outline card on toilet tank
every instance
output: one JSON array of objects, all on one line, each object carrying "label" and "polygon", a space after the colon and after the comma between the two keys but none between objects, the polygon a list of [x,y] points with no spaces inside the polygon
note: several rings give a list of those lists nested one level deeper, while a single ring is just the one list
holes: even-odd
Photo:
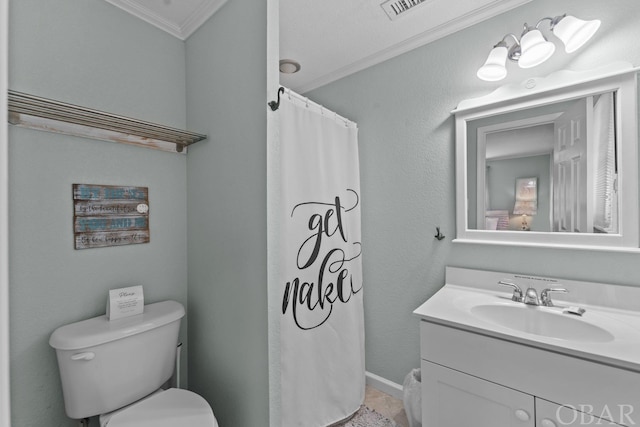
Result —
[{"label": "card on toilet tank", "polygon": [[106,315],[109,320],[114,320],[135,315],[142,314],[144,307],[144,298],[142,286],[133,286],[130,287],[109,290],[109,297],[107,302]]}]

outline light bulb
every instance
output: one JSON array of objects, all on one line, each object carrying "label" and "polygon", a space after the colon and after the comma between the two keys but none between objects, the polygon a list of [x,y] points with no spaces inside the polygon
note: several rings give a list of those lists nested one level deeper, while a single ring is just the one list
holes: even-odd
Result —
[{"label": "light bulb", "polygon": [[521,46],[522,52],[517,64],[522,68],[529,68],[534,67],[542,63],[552,56],[555,50],[555,45],[547,40],[538,29],[531,29],[524,33],[521,39]]},{"label": "light bulb", "polygon": [[507,74],[506,65],[505,67],[508,51],[506,46],[497,46],[492,49],[485,63],[477,72],[477,77],[486,81],[498,81],[504,79]]},{"label": "light bulb", "polygon": [[566,52],[571,53],[575,51],[585,44],[595,33],[599,29],[601,22],[600,20],[585,21],[569,15],[561,19],[552,29],[553,33],[564,43]]}]

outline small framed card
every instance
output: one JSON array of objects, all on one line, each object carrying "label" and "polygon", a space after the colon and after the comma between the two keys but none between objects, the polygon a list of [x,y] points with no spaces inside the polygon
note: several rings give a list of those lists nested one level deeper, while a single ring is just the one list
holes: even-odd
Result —
[{"label": "small framed card", "polygon": [[133,286],[130,287],[109,290],[109,297],[107,301],[106,315],[109,320],[114,320],[135,315],[142,314],[144,309],[144,298],[142,286]]}]

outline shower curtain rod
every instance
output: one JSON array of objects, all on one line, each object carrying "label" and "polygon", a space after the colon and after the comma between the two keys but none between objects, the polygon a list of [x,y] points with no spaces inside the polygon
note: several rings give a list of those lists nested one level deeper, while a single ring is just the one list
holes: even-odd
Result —
[{"label": "shower curtain rod", "polygon": [[335,120],[339,120],[343,122],[347,127],[352,126],[357,128],[357,124],[351,120],[346,118],[311,100],[307,97],[301,95],[290,89],[281,86],[278,90],[277,95],[277,101],[270,101],[268,104],[273,112],[279,109],[281,99],[280,94],[285,94],[289,97],[290,101],[293,97],[298,101],[305,103],[306,107],[313,107],[319,110],[322,116],[326,112],[334,116]]}]

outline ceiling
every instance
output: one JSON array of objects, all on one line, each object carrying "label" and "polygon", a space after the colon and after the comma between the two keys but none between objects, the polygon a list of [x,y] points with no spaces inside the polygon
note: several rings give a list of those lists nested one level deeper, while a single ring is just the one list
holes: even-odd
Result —
[{"label": "ceiling", "polygon": [[529,126],[502,130],[486,134],[486,160],[494,160],[520,158],[552,153],[554,148],[554,123],[545,123],[543,124],[534,124]]},{"label": "ceiling", "polygon": [[[294,74],[281,74],[281,84],[301,93],[311,90],[401,54],[526,3],[532,0],[280,0],[280,59],[294,59],[302,65],[300,71]],[[228,0],[105,0],[184,40],[217,11]],[[385,13],[385,8],[390,11],[393,20]],[[406,12],[395,14],[403,8],[408,8]]]},{"label": "ceiling", "polygon": [[281,74],[281,84],[298,92],[303,93],[411,50],[523,4],[532,0],[425,0],[404,0],[405,4],[420,3],[391,21],[381,6],[385,0],[280,0],[280,57],[299,61],[302,70],[295,74]]}]

